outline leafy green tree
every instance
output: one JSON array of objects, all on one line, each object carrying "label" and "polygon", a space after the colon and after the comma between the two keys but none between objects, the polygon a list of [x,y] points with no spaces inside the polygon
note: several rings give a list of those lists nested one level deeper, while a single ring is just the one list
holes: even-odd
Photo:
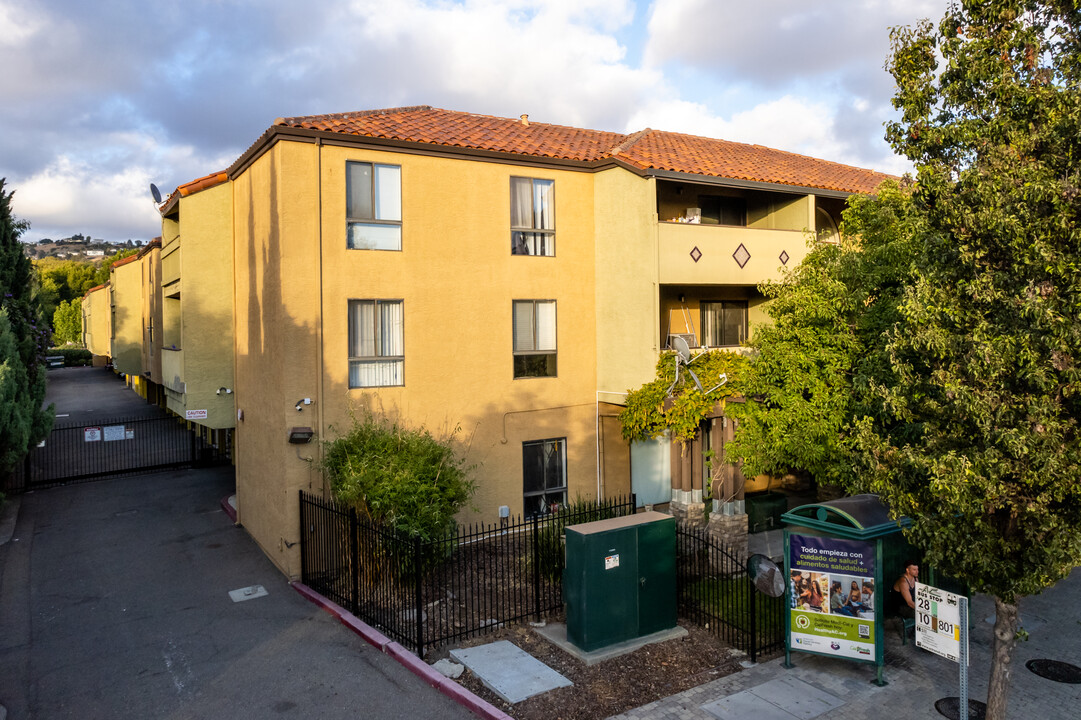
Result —
[{"label": "leafy green tree", "polygon": [[[48,257],[33,261],[34,267],[37,272],[40,282],[39,304],[45,317],[53,320],[56,311],[62,303],[69,303],[81,298],[91,288],[99,284],[100,269],[92,261],[74,260],[64,260]],[[108,279],[107,269],[104,278]]]},{"label": "leafy green tree", "polygon": [[5,180],[0,178],[0,474],[9,472],[25,456],[30,446],[45,437],[51,427],[53,414],[51,408],[42,410],[45,393],[44,352],[49,340],[49,333],[32,298],[32,267],[18,239],[28,227],[28,223],[16,219],[12,213],[11,204],[13,193],[5,191]]},{"label": "leafy green tree", "polygon": [[54,312],[53,321],[53,340],[56,345],[67,344],[82,344],[82,323],[81,296],[70,301],[62,301]]},{"label": "leafy green tree", "polygon": [[[896,80],[899,120],[888,124],[887,140],[916,165],[918,182],[908,189],[884,187],[878,197],[857,201],[845,214],[845,231],[862,237],[813,258],[808,269],[778,291],[777,330],[760,334],[761,365],[751,372],[775,417],[753,408],[739,438],[748,463],[800,463],[846,482],[851,490],[877,492],[896,513],[913,519],[909,539],[924,550],[926,561],[995,599],[996,615],[987,717],[1006,717],[1009,667],[1018,631],[1018,601],[1055,583],[1081,562],[1081,444],[1077,428],[1081,413],[1081,179],[1076,165],[1081,154],[1081,13],[1075,3],[1026,0],[967,0],[951,8],[937,29],[929,23],[894,30],[888,68]],[[817,431],[796,423],[812,419],[821,408],[823,449],[818,456],[809,447]],[[819,303],[814,310],[793,305]]]},{"label": "leafy green tree", "polygon": [[[1081,13],[1075,1],[969,0],[949,11],[936,30],[928,23],[895,32],[889,68],[899,88],[893,104],[903,115],[886,130],[891,145],[913,161],[919,174],[913,201],[928,223],[922,250],[915,258],[917,279],[900,301],[905,323],[890,335],[888,346],[897,381],[878,393],[891,412],[886,423],[861,420],[859,446],[865,455],[868,484],[898,511],[916,519],[911,535],[931,562],[995,598],[997,619],[988,697],[988,718],[1006,718],[1009,667],[1018,629],[1018,599],[1052,585],[1081,562],[1081,436],[1081,268],[1078,254],[1081,229]],[[889,427],[891,422],[912,429],[901,436]]]},{"label": "leafy green tree", "polygon": [[732,408],[740,420],[739,432],[727,451],[744,464],[744,473],[778,475],[803,470],[820,482],[849,486],[856,480],[851,433],[853,417],[882,417],[882,402],[870,389],[891,382],[893,377],[884,334],[901,321],[898,304],[901,295],[914,278],[913,254],[919,251],[925,220],[912,208],[910,184],[902,186],[892,181],[882,184],[876,197],[851,197],[838,244],[815,243],[804,261],[778,282],[763,285],[761,289],[770,300],[765,309],[772,322],[757,328],[750,343],[755,358],[744,374],[743,389],[750,401]]}]

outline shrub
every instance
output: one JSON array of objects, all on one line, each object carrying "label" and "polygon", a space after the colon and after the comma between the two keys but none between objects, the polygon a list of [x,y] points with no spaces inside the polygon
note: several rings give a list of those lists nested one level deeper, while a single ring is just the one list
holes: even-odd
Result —
[{"label": "shrub", "polygon": [[438,439],[425,429],[409,429],[387,419],[370,414],[362,419],[354,418],[349,432],[325,444],[323,468],[336,500],[356,508],[360,514],[401,534],[427,541],[444,537],[455,528],[454,518],[474,493],[474,482],[470,477],[471,469],[456,450],[454,439],[460,429],[456,429],[445,438]]},{"label": "shrub", "polygon": [[46,351],[46,356],[64,356],[64,367],[81,366],[92,365],[92,353],[88,350],[82,348],[70,347],[53,347]]},{"label": "shrub", "polygon": [[564,567],[564,536],[566,527],[620,516],[634,512],[621,505],[622,499],[603,501],[577,498],[552,514],[540,518],[541,526],[538,531],[537,552],[536,560],[540,573],[550,581],[557,582],[561,580]]}]

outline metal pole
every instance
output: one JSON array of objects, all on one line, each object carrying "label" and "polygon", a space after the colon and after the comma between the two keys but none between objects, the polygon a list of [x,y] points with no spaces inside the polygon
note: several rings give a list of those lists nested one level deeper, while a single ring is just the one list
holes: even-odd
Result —
[{"label": "metal pole", "polygon": [[786,590],[784,597],[784,616],[785,626],[784,630],[785,658],[783,665],[786,669],[794,667],[791,658],[791,636],[790,638],[792,608],[791,563],[789,530],[786,526],[783,530],[784,563],[785,575],[784,579]]},{"label": "metal pole", "polygon": [[539,623],[541,614],[540,585],[540,570],[539,566],[540,560],[539,529],[539,517],[535,514],[532,518],[533,579],[534,589],[534,607],[535,621]]},{"label": "metal pole", "polygon": [[748,574],[746,587],[748,588],[747,593],[750,604],[750,622],[751,632],[750,655],[750,662],[755,665],[757,661],[757,653],[758,637],[759,631],[756,614],[756,601],[754,583]]},{"label": "metal pole", "polygon": [[352,571],[351,604],[350,611],[355,615],[359,613],[359,576],[361,571],[359,553],[359,538],[358,517],[355,507],[349,506],[349,547],[350,557],[349,561]]},{"label": "metal pole", "polygon": [[415,612],[416,632],[417,654],[419,658],[423,659],[424,655],[424,623],[422,619],[422,590],[421,586],[422,582],[421,563],[421,541],[418,535],[413,537],[413,561],[415,577]]},{"label": "metal pole", "polygon": [[298,491],[299,496],[300,532],[301,575],[301,582],[307,584],[310,582],[307,557],[308,555],[308,543],[307,522],[308,508],[306,507],[303,490]]},{"label": "metal pole", "polygon": [[960,697],[958,716],[960,720],[965,720],[969,717],[968,702],[968,598],[961,596],[960,601],[960,646],[958,655],[960,667],[959,671]]}]

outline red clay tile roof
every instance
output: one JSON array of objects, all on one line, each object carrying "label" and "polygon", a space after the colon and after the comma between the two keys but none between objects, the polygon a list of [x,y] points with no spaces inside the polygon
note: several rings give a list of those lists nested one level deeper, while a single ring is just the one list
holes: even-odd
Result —
[{"label": "red clay tile roof", "polygon": [[227,172],[221,171],[200,178],[179,186],[176,191],[181,195],[185,197],[205,189],[215,186],[228,180]]},{"label": "red clay tile roof", "polygon": [[810,187],[845,192],[870,193],[890,175],[760,146],[648,129],[630,135],[443,110],[425,106],[277,119],[274,126],[322,131],[382,139],[592,163],[615,160],[641,171],[668,171],[750,181]]},{"label": "red clay tile roof", "polygon": [[88,296],[93,292],[103,289],[107,287],[109,283],[104,283],[106,284],[101,284],[93,287],[89,289],[85,292],[83,297],[84,299]]},{"label": "red clay tile roof", "polygon": [[138,254],[134,254],[113,263],[111,267],[113,269],[123,266],[136,261],[140,258]]},{"label": "red clay tile roof", "polygon": [[641,169],[664,170],[743,180],[803,186],[839,191],[870,193],[890,175],[766,147],[669,132],[647,130],[620,152],[618,157]]},{"label": "red clay tile roof", "polygon": [[218,185],[228,180],[228,173],[224,171],[219,171],[178,186],[158,207],[160,213],[167,215],[173,211],[180,197],[186,197],[205,189]]},{"label": "red clay tile roof", "polygon": [[278,119],[274,125],[311,129],[394,140],[580,161],[592,161],[606,157],[610,149],[625,137],[621,134],[539,123],[523,124],[522,120],[434,109],[426,105],[395,109]]}]

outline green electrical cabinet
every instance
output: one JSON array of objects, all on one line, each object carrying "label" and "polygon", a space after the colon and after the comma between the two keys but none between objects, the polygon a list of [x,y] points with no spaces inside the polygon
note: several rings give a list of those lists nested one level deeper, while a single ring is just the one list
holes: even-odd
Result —
[{"label": "green electrical cabinet", "polygon": [[676,543],[674,518],[658,512],[647,512],[566,527],[566,558],[564,581],[568,640],[582,650],[590,651],[674,627],[676,623],[676,584],[675,569]]}]

